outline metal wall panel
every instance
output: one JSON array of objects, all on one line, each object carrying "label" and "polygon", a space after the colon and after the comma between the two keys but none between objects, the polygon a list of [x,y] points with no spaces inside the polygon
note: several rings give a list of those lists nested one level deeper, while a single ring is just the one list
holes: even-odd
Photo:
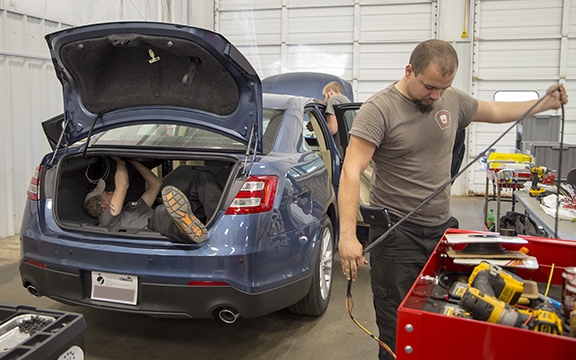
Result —
[{"label": "metal wall panel", "polygon": [[245,45],[279,45],[282,39],[281,36],[282,14],[280,10],[276,9],[245,9],[247,10],[227,11],[219,13],[219,23],[221,32],[225,33],[228,40],[238,47]]},{"label": "metal wall panel", "polygon": [[[347,6],[333,6],[320,8],[288,8],[288,24],[287,42],[290,44],[328,44],[341,43],[352,44],[354,37],[354,7],[349,5]],[[322,16],[318,16],[321,12]]]},{"label": "metal wall panel", "polygon": [[478,48],[478,54],[477,58],[480,65],[478,72],[479,79],[489,81],[495,79],[501,80],[506,79],[513,81],[519,79],[526,81],[545,79],[547,80],[557,78],[559,73],[560,59],[560,48],[561,42],[560,38],[550,39],[510,40],[502,41],[498,40],[490,41],[480,41]]},{"label": "metal wall panel", "polygon": [[397,43],[405,41],[420,41],[430,38],[435,30],[435,2],[415,2],[411,2],[384,4],[386,3],[367,4],[359,6],[361,10],[360,27],[360,42],[374,42],[378,43],[389,42]]},{"label": "metal wall panel", "polygon": [[304,71],[325,72],[332,73],[347,79],[352,78],[352,72],[353,60],[352,56],[353,48],[352,44],[330,44],[308,45],[310,44],[298,45],[288,45],[288,50],[287,64],[290,71]]},{"label": "metal wall panel", "polygon": [[183,1],[161,0],[131,0],[127,1],[109,0],[44,0],[40,1],[20,0],[10,0],[4,2],[7,9],[41,19],[50,19],[53,21],[78,25],[83,24],[120,20],[150,20],[179,21],[170,15],[178,15],[178,12],[172,12],[172,8],[182,7],[186,8],[187,2]]},{"label": "metal wall panel", "polygon": [[251,60],[251,64],[257,69],[262,76],[267,76],[284,72],[282,68],[286,68],[286,63],[282,59],[282,49],[280,45],[239,45],[238,48],[247,58]]},{"label": "metal wall panel", "polygon": [[411,50],[418,42],[436,36],[437,1],[377,1],[355,0],[320,1],[284,0],[275,7],[273,3],[266,5],[259,1],[215,0],[215,30],[223,34],[245,54],[262,77],[288,71],[321,71],[340,76],[353,82],[356,100],[364,100],[378,90],[401,77]]},{"label": "metal wall panel", "polygon": [[219,0],[215,2],[215,11],[220,13],[225,12],[231,11],[246,10],[271,9],[279,9],[283,4],[284,0],[247,0],[249,1],[241,0]]},{"label": "metal wall panel", "polygon": [[212,0],[194,0],[174,2],[170,0],[133,0],[129,1],[57,0],[31,1],[27,0],[13,0],[4,4],[10,8],[0,8],[0,110],[2,165],[0,169],[0,211],[0,238],[13,235],[19,231],[26,197],[26,191],[34,170],[40,161],[42,156],[51,151],[42,130],[41,122],[62,112],[62,103],[61,86],[56,77],[44,38],[46,34],[78,24],[120,20],[139,20],[170,21],[178,23],[187,23],[193,9],[201,8],[210,2],[209,23],[213,23]]},{"label": "metal wall panel", "polygon": [[[571,0],[552,0],[548,1],[530,0],[475,0],[474,5],[474,30],[472,95],[483,100],[492,100],[495,92],[499,90],[536,90],[542,97],[551,84],[564,81],[570,96],[571,88],[568,79],[575,70],[573,62],[575,50],[572,38],[576,35],[574,24],[574,5]],[[471,159],[481,152],[511,125],[491,125],[478,123],[471,125],[469,132],[469,154]],[[565,124],[564,141],[568,143],[576,139],[576,117],[573,113],[574,105],[569,103],[566,107],[567,120]],[[476,167],[469,176],[469,192],[480,194],[485,191],[485,178],[483,169]],[[514,152],[516,144],[516,127],[509,132],[493,148],[499,152]],[[548,113],[559,113],[553,110]]]},{"label": "metal wall panel", "polygon": [[1,72],[0,91],[2,114],[1,120],[2,124],[3,164],[0,171],[0,203],[5,204],[0,209],[0,238],[12,235],[18,232],[24,208],[27,187],[36,166],[44,154],[51,151],[43,135],[40,122],[62,111],[61,87],[55,76],[52,64],[43,35],[56,30],[67,28],[70,24],[64,24],[5,10],[0,10],[0,64]]},{"label": "metal wall panel", "polygon": [[480,22],[481,29],[480,36],[491,39],[500,38],[515,39],[545,37],[558,37],[561,32],[562,22],[561,23],[563,8],[563,0],[481,0],[481,24]]}]

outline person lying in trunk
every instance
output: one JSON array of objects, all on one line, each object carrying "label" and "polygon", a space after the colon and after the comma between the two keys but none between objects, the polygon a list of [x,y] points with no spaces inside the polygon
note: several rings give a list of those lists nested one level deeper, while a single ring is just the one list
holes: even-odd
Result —
[{"label": "person lying in trunk", "polygon": [[[129,177],[125,161],[117,157],[113,157],[117,164],[114,179],[115,191],[105,191],[105,180],[99,179],[96,188],[89,192],[84,201],[84,208],[89,215],[98,219],[101,226],[143,229],[155,231],[175,241],[185,243],[201,243],[206,239],[207,233],[205,225],[194,215],[190,202],[184,193],[174,186],[168,185],[162,188],[162,182],[151,170],[137,161],[130,161],[149,186],[136,202],[124,203],[129,185]],[[152,208],[161,188],[161,193],[163,204]]]}]

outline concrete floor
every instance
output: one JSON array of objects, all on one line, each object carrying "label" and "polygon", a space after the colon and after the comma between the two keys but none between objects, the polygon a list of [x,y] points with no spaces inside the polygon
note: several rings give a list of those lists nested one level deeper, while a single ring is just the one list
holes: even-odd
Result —
[{"label": "concrete floor", "polygon": [[[284,310],[256,319],[242,319],[231,325],[214,320],[157,319],[146,316],[64,305],[46,298],[34,298],[22,287],[18,270],[19,250],[19,236],[0,239],[0,302],[83,314],[87,324],[84,348],[86,360],[133,359],[137,360],[154,359],[277,359],[377,359],[378,344],[351,321],[345,307],[345,299],[347,282],[341,273],[338,254],[336,259],[331,302],[326,313],[319,318],[299,316]],[[352,287],[354,305],[353,315],[363,326],[377,334],[372,305],[368,267],[362,267],[358,279]],[[482,223],[484,199],[479,197],[454,197],[453,202],[453,212],[459,220],[461,229],[482,230]]]}]

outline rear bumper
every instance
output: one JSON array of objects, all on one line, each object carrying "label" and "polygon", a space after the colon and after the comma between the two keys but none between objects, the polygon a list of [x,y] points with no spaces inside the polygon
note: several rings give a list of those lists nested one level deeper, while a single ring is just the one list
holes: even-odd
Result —
[{"label": "rear bumper", "polygon": [[91,281],[89,272],[74,273],[41,268],[21,261],[20,270],[23,286],[34,286],[39,294],[69,305],[78,305],[96,308],[143,314],[158,317],[174,317],[208,319],[215,317],[218,311],[223,308],[235,309],[241,317],[248,318],[262,316],[287,307],[295,303],[307,294],[311,284],[311,276],[275,289],[260,293],[251,294],[240,291],[230,286],[192,286],[157,284],[140,281],[138,287],[138,299],[136,305],[129,305],[90,299],[90,293]]}]

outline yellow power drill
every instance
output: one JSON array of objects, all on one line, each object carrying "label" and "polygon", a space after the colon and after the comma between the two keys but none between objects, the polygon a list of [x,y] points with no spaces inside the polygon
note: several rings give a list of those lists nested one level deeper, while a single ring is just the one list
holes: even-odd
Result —
[{"label": "yellow power drill", "polygon": [[533,321],[531,323],[529,327],[538,332],[542,332],[550,334],[561,335],[563,334],[563,327],[561,319],[555,311],[551,303],[547,301],[543,303],[534,309]]},{"label": "yellow power drill", "polygon": [[546,175],[548,171],[546,167],[540,166],[533,166],[530,171],[533,177],[532,180],[531,188],[529,190],[530,194],[532,197],[536,197],[541,194],[545,192],[545,189],[541,188],[538,187],[538,183],[540,179]]},{"label": "yellow power drill", "polygon": [[515,305],[518,301],[524,290],[524,281],[516,275],[507,271],[499,266],[482,260],[475,268],[469,278],[467,286],[479,289],[483,293],[495,297],[499,300],[511,305]]},{"label": "yellow power drill", "polygon": [[468,287],[458,303],[463,309],[467,310],[472,318],[478,320],[528,329],[526,322],[530,319],[528,314],[518,312],[515,308],[513,308],[508,304],[492,295],[487,294],[476,288],[472,287]]},{"label": "yellow power drill", "polygon": [[551,303],[547,301],[532,310],[525,308],[518,309],[511,306],[516,304],[524,290],[524,281],[516,275],[505,270],[497,265],[482,261],[473,271],[469,278],[467,287],[460,286],[454,293],[460,296],[459,306],[474,319],[533,330],[539,332],[562,335],[563,331],[561,318],[557,315]]}]

